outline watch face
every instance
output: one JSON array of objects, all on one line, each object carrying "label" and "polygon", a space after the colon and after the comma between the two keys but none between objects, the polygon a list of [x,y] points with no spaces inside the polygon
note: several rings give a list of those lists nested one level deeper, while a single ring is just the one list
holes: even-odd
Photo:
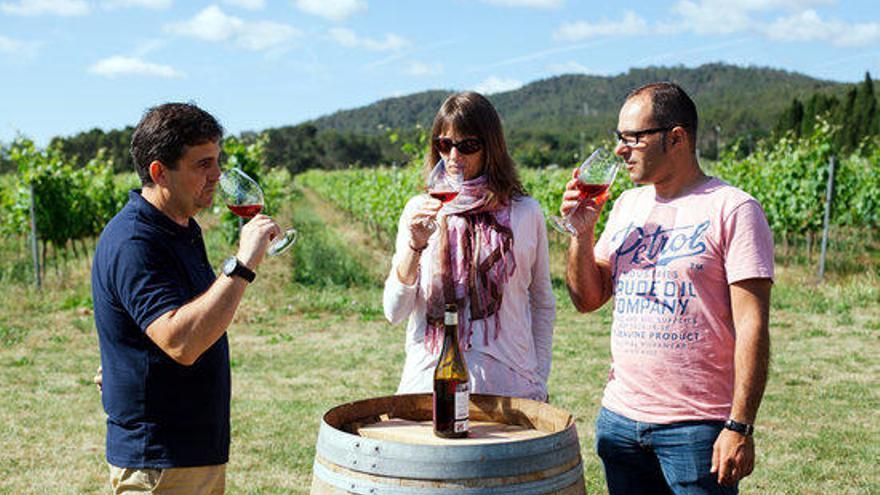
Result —
[{"label": "watch face", "polygon": [[235,268],[237,260],[233,256],[224,261],[222,270],[224,274],[229,275],[232,273]]}]

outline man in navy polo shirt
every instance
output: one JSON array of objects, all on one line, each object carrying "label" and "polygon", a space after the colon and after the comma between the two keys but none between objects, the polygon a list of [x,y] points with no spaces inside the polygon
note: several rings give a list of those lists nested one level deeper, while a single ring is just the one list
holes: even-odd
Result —
[{"label": "man in navy polo shirt", "polygon": [[272,238],[280,234],[278,225],[266,215],[257,215],[243,227],[237,254],[225,262],[222,276],[216,277],[207,258],[200,227],[193,216],[210,205],[220,174],[218,162],[223,129],[211,115],[191,104],[170,103],[149,109],[133,132],[131,152],[143,189],[130,191],[128,204],[107,224],[98,243],[92,270],[92,290],[103,372],[102,399],[107,418],[106,452],[114,494],[151,493],[223,494],[230,439],[230,365],[226,330]]}]

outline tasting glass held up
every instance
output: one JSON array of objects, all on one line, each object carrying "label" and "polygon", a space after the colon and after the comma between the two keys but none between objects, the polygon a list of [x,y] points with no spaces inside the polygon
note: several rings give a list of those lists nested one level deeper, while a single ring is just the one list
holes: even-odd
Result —
[{"label": "tasting glass held up", "polygon": [[[254,217],[262,210],[264,203],[264,196],[260,185],[239,168],[231,168],[221,174],[218,191],[222,200],[232,213],[246,220]],[[267,251],[270,256],[275,256],[287,251],[297,240],[297,229],[289,228],[271,243]]]},{"label": "tasting glass held up", "polygon": [[601,207],[608,198],[609,190],[621,165],[619,158],[603,148],[598,148],[577,168],[576,184],[581,193],[579,205],[573,209],[565,216],[550,216],[548,220],[551,226],[559,232],[577,235],[577,231],[571,223],[570,218],[585,200],[593,200]]}]

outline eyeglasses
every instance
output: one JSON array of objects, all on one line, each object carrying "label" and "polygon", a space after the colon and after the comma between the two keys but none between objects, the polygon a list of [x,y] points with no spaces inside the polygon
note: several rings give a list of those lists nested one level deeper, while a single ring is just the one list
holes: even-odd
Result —
[{"label": "eyeglasses", "polygon": [[618,130],[613,131],[619,143],[629,147],[633,147],[638,145],[642,136],[662,132],[668,132],[677,126],[668,126],[666,127],[662,127],[646,129],[638,131],[626,131],[622,132]]},{"label": "eyeglasses", "polygon": [[468,155],[476,153],[483,149],[483,143],[481,139],[477,138],[467,138],[457,142],[455,142],[451,139],[447,138],[435,138],[433,142],[439,152],[443,154],[447,154],[451,152],[452,148],[456,148],[461,154]]}]

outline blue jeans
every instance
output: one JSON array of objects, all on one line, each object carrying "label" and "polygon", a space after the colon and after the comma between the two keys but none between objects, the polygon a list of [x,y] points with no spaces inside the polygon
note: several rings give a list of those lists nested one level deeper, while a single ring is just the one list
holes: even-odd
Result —
[{"label": "blue jeans", "polygon": [[671,495],[700,494],[736,495],[738,491],[736,486],[727,487],[717,484],[717,474],[710,473],[714,442],[723,427],[722,421],[692,421],[669,424],[657,424],[636,422],[602,407],[596,422],[596,450],[603,463],[609,495]]}]

